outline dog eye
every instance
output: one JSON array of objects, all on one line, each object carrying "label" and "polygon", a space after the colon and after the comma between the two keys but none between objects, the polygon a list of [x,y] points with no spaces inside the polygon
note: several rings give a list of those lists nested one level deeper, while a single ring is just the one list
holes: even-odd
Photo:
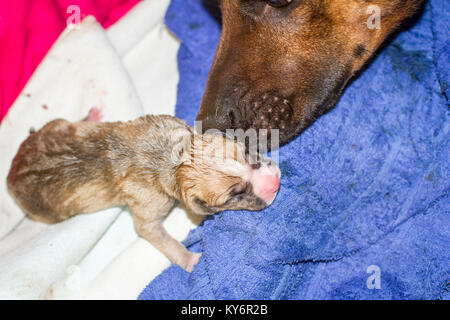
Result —
[{"label": "dog eye", "polygon": [[270,5],[274,7],[283,7],[289,5],[294,0],[266,0],[266,2]]}]

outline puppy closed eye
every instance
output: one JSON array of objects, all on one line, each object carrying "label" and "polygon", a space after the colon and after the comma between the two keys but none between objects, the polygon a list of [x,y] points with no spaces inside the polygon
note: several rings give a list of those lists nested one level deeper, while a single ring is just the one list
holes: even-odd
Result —
[{"label": "puppy closed eye", "polygon": [[214,209],[213,211],[210,207],[208,207],[206,202],[197,197],[196,196],[194,200],[197,205],[206,212],[209,213],[214,213]]},{"label": "puppy closed eye", "polygon": [[246,195],[250,193],[250,187],[249,183],[243,183],[233,187],[229,194],[228,200],[223,204],[226,205],[230,205],[234,203],[238,202],[244,199]]},{"label": "puppy closed eye", "polygon": [[247,193],[248,189],[248,185],[247,183],[245,184],[240,184],[234,187],[230,192],[230,197],[234,197],[242,195],[246,193]]}]

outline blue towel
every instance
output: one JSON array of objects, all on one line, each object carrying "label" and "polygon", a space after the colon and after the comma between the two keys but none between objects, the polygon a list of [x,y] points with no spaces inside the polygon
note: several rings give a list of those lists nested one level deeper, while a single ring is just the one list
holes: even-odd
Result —
[{"label": "blue towel", "polygon": [[[172,266],[151,282],[138,299],[450,299],[450,159],[449,64],[450,58],[449,23],[450,2],[446,0],[431,0],[425,5],[425,10],[413,27],[399,34],[346,90],[336,107],[318,120],[297,138],[280,149],[281,188],[274,205],[261,212],[224,212],[207,220],[189,235],[185,243],[191,251],[203,252],[202,258],[191,275],[176,266]],[[220,24],[200,0],[173,0],[166,16],[167,24],[182,41],[179,56],[180,79],[176,115],[193,124],[201,99],[220,33]]]}]

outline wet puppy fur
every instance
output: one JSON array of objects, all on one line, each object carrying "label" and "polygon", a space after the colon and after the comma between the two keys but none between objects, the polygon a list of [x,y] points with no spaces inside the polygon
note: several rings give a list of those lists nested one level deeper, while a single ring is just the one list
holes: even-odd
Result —
[{"label": "wet puppy fur", "polygon": [[145,116],[130,122],[101,123],[85,121],[72,123],[61,119],[50,122],[40,130],[31,134],[23,143],[12,163],[7,182],[9,192],[28,217],[44,223],[56,223],[81,213],[90,213],[111,207],[128,205],[132,213],[136,229],[140,235],[160,250],[173,262],[191,272],[200,255],[189,251],[165,231],[162,222],[177,200],[183,202],[188,209],[197,215],[207,215],[226,210],[260,210],[268,206],[274,199],[279,187],[280,172],[276,164],[263,157],[249,158],[241,144],[217,135],[199,135],[182,120],[169,116]]},{"label": "wet puppy fur", "polygon": [[[280,145],[290,141],[316,119],[335,105],[348,82],[374,54],[383,41],[406,19],[418,11],[425,1],[420,0],[220,0],[222,15],[222,32],[197,119],[203,122],[204,130],[215,128],[222,130],[231,128],[280,129]],[[380,29],[369,28],[366,23],[374,12],[367,9],[373,4],[380,9]],[[203,0],[212,9],[212,0]]]}]

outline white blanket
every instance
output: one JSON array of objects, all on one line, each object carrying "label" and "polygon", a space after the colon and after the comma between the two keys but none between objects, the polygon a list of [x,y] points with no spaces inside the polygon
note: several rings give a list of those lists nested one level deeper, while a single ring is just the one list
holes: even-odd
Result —
[{"label": "white blanket", "polygon": [[[26,218],[7,193],[5,181],[11,162],[20,144],[27,136],[31,127],[38,129],[55,118],[63,118],[74,121],[82,119],[93,106],[101,109],[104,121],[129,120],[144,114],[174,114],[178,76],[176,59],[179,43],[168,31],[164,24],[164,15],[170,0],[145,0],[139,4],[117,23],[105,32],[93,17],[86,18],[80,26],[65,31],[59,38],[36,71],[0,126],[0,230],[0,299],[135,299],[145,285],[169,265],[169,261],[147,242],[137,236],[129,213],[119,208],[113,208],[99,213],[78,216],[62,223],[49,226],[34,222]],[[181,241],[199,221],[191,221],[182,209],[176,207],[165,222],[168,231]]]}]

